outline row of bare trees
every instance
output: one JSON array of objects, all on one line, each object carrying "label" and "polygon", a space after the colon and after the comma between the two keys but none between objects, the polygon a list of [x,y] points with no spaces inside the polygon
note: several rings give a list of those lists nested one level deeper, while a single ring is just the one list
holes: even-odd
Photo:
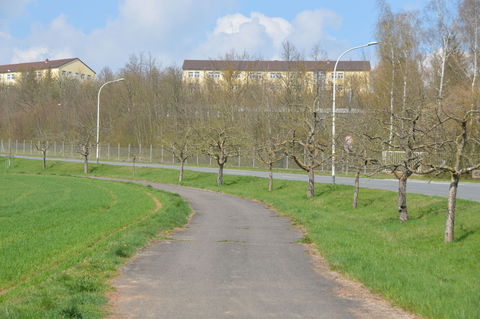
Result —
[{"label": "row of bare trees", "polygon": [[[80,82],[71,79],[35,78],[32,73],[25,73],[18,86],[0,86],[0,135],[4,138],[31,139],[38,141],[37,148],[46,157],[49,140],[77,140],[78,152],[85,159],[85,172],[88,172],[88,157],[94,146],[96,92],[100,84],[117,76],[125,77],[126,81],[102,90],[102,141],[113,143],[165,144],[180,164],[179,181],[184,179],[185,161],[197,151],[212,157],[218,167],[217,184],[222,185],[224,167],[235,157],[244,152],[255,152],[257,158],[270,169],[268,189],[274,191],[272,167],[286,156],[308,173],[307,197],[315,197],[315,169],[331,159],[331,85],[312,84],[307,73],[300,66],[276,82],[266,81],[241,82],[237,79],[235,70],[226,70],[221,81],[210,80],[200,88],[188,86],[182,80],[180,69],[173,67],[159,67],[151,56],[135,56],[116,74],[107,69],[102,70],[96,82]],[[480,168],[480,129],[478,69],[478,49],[480,0],[461,0],[455,7],[443,0],[431,0],[424,12],[393,12],[385,1],[379,1],[380,11],[376,35],[381,44],[378,48],[378,61],[369,78],[345,78],[345,91],[339,92],[339,108],[352,109],[337,120],[338,144],[348,135],[353,137],[354,145],[346,147],[344,159],[355,166],[355,190],[353,206],[358,207],[360,176],[367,166],[378,172],[389,172],[399,180],[398,211],[400,222],[408,222],[407,183],[412,175],[448,175],[451,179],[444,241],[453,242],[456,200],[460,179],[473,170]],[[284,60],[295,62],[304,59],[290,43],[285,42],[282,54]],[[247,55],[228,54],[225,60],[248,59]],[[312,56],[319,57],[317,48]]]}]

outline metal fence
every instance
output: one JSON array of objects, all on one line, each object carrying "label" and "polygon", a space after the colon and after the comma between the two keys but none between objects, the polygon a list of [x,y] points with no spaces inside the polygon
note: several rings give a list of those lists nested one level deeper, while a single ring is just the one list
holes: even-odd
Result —
[{"label": "metal fence", "polygon": [[[170,165],[178,164],[178,162],[170,151],[161,145],[138,145],[126,144],[128,145],[106,143],[100,145],[99,152],[100,161],[106,161],[130,163],[134,160],[139,163],[148,163]],[[43,155],[35,147],[35,141],[19,140],[0,140],[0,154],[16,156],[33,156],[37,157]],[[47,154],[47,158],[82,159],[77,148],[77,144],[65,141],[54,141],[49,143]],[[238,157],[231,157],[227,163],[226,167],[232,168],[257,169],[267,169],[267,166],[256,158],[254,151],[242,151]],[[215,160],[204,154],[197,152],[187,160],[186,165],[216,167]],[[336,161],[337,165],[337,173],[341,173],[345,174],[352,173],[354,169],[349,161],[348,157],[339,156]],[[293,160],[286,157],[272,165],[275,169],[296,170],[300,170]],[[319,166],[316,171],[322,173],[330,174],[331,170],[331,163],[330,159],[326,158],[323,165]],[[95,157],[95,149],[92,149],[90,157],[93,161]],[[374,169],[365,168],[364,173]]]}]

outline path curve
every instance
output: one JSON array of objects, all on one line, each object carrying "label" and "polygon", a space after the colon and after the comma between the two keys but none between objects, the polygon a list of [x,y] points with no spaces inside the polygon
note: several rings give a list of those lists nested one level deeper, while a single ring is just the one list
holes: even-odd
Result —
[{"label": "path curve", "polygon": [[[121,268],[121,275],[112,282],[118,291],[111,303],[116,314],[111,318],[154,318],[183,319],[250,318],[254,319],[273,318],[331,319],[358,318],[415,318],[389,306],[375,307],[375,300],[364,297],[368,294],[365,289],[355,292],[347,285],[340,284],[328,270],[316,271],[310,248],[296,242],[304,235],[292,226],[288,218],[282,218],[261,204],[230,195],[178,186],[139,181],[135,182],[178,194],[187,199],[195,213],[186,229],[176,232],[170,240],[157,242],[140,252],[133,260]],[[101,179],[133,182],[129,180],[97,177]]]}]

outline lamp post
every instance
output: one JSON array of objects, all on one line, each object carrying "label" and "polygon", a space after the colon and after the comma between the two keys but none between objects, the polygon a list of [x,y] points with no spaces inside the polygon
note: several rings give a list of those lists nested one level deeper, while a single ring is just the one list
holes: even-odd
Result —
[{"label": "lamp post", "polygon": [[331,170],[332,176],[332,183],[335,184],[335,166],[336,152],[335,131],[336,109],[336,76],[337,78],[336,71],[337,67],[340,60],[344,55],[351,51],[362,48],[379,44],[381,42],[374,41],[363,45],[354,47],[349,49],[345,51],[340,55],[336,61],[333,72],[333,91],[332,114],[332,172]]},{"label": "lamp post", "polygon": [[109,84],[125,80],[124,78],[120,78],[118,79],[106,82],[100,87],[98,92],[97,99],[97,122],[96,141],[96,162],[98,165],[99,161],[99,141],[100,121],[100,96],[102,88],[108,84]]}]

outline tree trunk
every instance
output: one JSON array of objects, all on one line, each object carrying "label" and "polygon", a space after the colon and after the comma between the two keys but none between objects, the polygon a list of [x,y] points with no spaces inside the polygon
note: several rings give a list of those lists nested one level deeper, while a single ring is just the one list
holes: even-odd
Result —
[{"label": "tree trunk", "polygon": [[355,177],[355,189],[353,203],[353,208],[357,208],[358,204],[359,189],[360,181],[360,169],[357,169]]},{"label": "tree trunk", "polygon": [[179,177],[178,179],[179,183],[183,182],[184,176],[184,171],[185,159],[182,158],[180,161],[180,168]]},{"label": "tree trunk", "polygon": [[448,243],[454,241],[454,225],[455,221],[456,203],[456,199],[460,175],[452,173],[451,176],[451,181],[449,189],[448,204],[448,209],[446,222],[445,229],[445,234],[444,241]]},{"label": "tree trunk", "polygon": [[42,164],[43,169],[46,169],[46,151],[41,152],[43,153],[43,160],[42,162],[43,166]]},{"label": "tree trunk", "polygon": [[84,156],[84,174],[88,174],[88,156]]},{"label": "tree trunk", "polygon": [[408,221],[407,199],[407,193],[406,195],[407,187],[407,180],[408,178],[405,173],[399,178],[398,204],[399,218],[402,223]]},{"label": "tree trunk", "polygon": [[273,187],[273,175],[272,168],[273,164],[271,163],[269,163],[269,181],[268,190],[271,191],[272,191]]},{"label": "tree trunk", "polygon": [[308,188],[307,197],[310,198],[314,197],[314,192],[315,194],[314,187],[314,169],[312,168],[311,167],[308,171]]},{"label": "tree trunk", "polygon": [[219,165],[219,169],[217,179],[217,184],[218,186],[222,186],[223,184],[223,173],[224,165],[223,163],[221,164],[217,164]]}]

